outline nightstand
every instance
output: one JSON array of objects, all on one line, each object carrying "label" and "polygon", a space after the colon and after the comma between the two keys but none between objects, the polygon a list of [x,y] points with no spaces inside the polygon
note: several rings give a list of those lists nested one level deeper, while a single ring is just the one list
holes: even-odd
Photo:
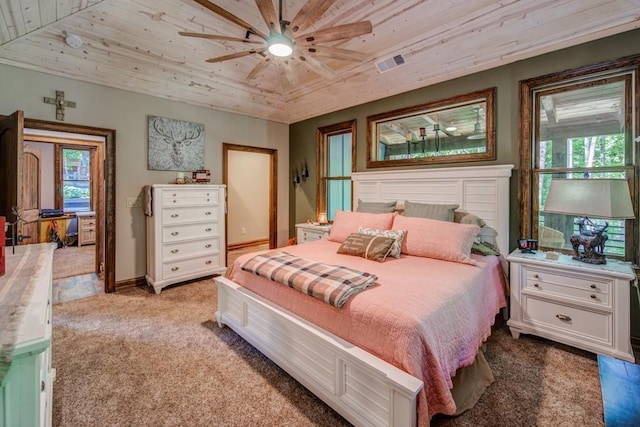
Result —
[{"label": "nightstand", "polygon": [[574,260],[569,256],[561,254],[557,260],[547,259],[545,252],[525,253],[515,250],[507,258],[510,264],[510,318],[507,323],[514,338],[519,338],[520,333],[536,335],[599,354],[603,354],[633,362],[634,358],[630,340],[630,282],[636,278],[630,265],[610,258],[605,265],[593,265]]},{"label": "nightstand", "polygon": [[322,239],[326,239],[328,236],[332,225],[321,225],[317,224],[301,223],[301,224],[295,224],[296,230],[297,243],[300,244]]},{"label": "nightstand", "polygon": [[78,222],[78,247],[89,244],[96,244],[96,229],[95,212],[78,212],[76,214]]}]

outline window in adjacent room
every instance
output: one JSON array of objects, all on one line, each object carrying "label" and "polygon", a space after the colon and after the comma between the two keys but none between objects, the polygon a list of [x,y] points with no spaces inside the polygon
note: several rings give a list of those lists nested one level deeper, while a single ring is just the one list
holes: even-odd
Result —
[{"label": "window in adjacent room", "polygon": [[76,148],[60,147],[59,153],[60,165],[60,170],[58,174],[59,180],[57,184],[58,206],[61,205],[65,212],[78,212],[91,210],[91,153],[90,149],[80,148]]},{"label": "window in adjacent room", "polygon": [[[523,221],[521,225],[521,237],[538,238],[540,246],[550,249],[571,249],[570,237],[578,232],[575,216],[545,213],[544,209],[550,183],[555,178],[581,179],[622,178],[628,180],[633,201],[637,200],[636,165],[634,159],[633,131],[637,113],[633,101],[636,97],[634,90],[638,77],[638,59],[614,62],[521,82],[522,108],[522,136],[523,146],[521,162],[523,171],[521,194]],[[595,219],[602,224],[606,221],[608,238],[605,248],[605,254],[628,260],[635,260],[634,220]],[[599,195],[593,194],[593,202],[597,203]]]},{"label": "window in adjacent room", "polygon": [[318,128],[317,136],[318,142],[318,171],[317,212],[326,212],[329,221],[333,221],[337,210],[351,211],[352,207],[352,187],[351,174],[355,169],[355,161],[356,121],[352,120],[334,125]]}]

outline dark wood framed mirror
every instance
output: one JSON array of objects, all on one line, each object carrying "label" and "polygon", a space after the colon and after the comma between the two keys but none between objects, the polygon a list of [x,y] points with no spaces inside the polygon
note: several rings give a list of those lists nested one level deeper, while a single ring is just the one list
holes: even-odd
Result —
[{"label": "dark wood framed mirror", "polygon": [[445,99],[374,115],[367,117],[367,168],[425,164],[496,160],[495,135],[495,102],[496,88],[494,87]]}]

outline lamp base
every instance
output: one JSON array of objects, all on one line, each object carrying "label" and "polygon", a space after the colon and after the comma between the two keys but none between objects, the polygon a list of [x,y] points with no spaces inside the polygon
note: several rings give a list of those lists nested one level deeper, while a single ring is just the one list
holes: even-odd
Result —
[{"label": "lamp base", "polygon": [[575,235],[571,237],[570,241],[574,251],[573,259],[579,261],[591,264],[606,264],[606,258],[604,254],[604,244],[608,237],[606,233],[602,232],[593,235]]}]

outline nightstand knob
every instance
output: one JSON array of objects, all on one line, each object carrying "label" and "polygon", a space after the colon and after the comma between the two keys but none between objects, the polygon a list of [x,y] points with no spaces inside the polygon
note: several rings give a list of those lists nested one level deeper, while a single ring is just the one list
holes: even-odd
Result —
[{"label": "nightstand knob", "polygon": [[209,265],[213,262],[211,260],[207,260],[205,263],[207,265]]},{"label": "nightstand knob", "polygon": [[593,294],[589,296],[593,299],[596,299],[596,295],[594,294]]},{"label": "nightstand knob", "polygon": [[205,244],[205,248],[210,248],[213,246],[211,244],[207,244],[206,246]]},{"label": "nightstand knob", "polygon": [[207,228],[206,227],[205,232],[210,232],[213,230],[211,228]]},{"label": "nightstand knob", "polygon": [[172,213],[171,218],[176,218],[180,215],[176,214],[173,214]]},{"label": "nightstand knob", "polygon": [[534,278],[539,279],[539,275],[538,274],[534,274]]},{"label": "nightstand knob", "polygon": [[534,287],[539,288],[539,284],[537,282],[536,284],[535,282]]},{"label": "nightstand knob", "polygon": [[569,316],[558,314],[556,314],[556,316],[559,320],[568,322],[572,320],[571,319]]},{"label": "nightstand knob", "polygon": [[173,267],[172,266],[171,271],[176,271],[180,268],[178,267]]},{"label": "nightstand knob", "polygon": [[591,283],[590,288],[595,289],[598,287],[594,284],[592,284]]},{"label": "nightstand knob", "polygon": [[174,232],[172,232],[171,234],[172,236],[176,236],[180,233],[176,231]]},{"label": "nightstand knob", "polygon": [[170,251],[172,252],[170,253],[174,254],[179,252],[179,251],[178,249],[174,249]]},{"label": "nightstand knob", "polygon": [[208,211],[204,213],[206,214],[204,215],[210,215],[213,213],[209,211]]}]

